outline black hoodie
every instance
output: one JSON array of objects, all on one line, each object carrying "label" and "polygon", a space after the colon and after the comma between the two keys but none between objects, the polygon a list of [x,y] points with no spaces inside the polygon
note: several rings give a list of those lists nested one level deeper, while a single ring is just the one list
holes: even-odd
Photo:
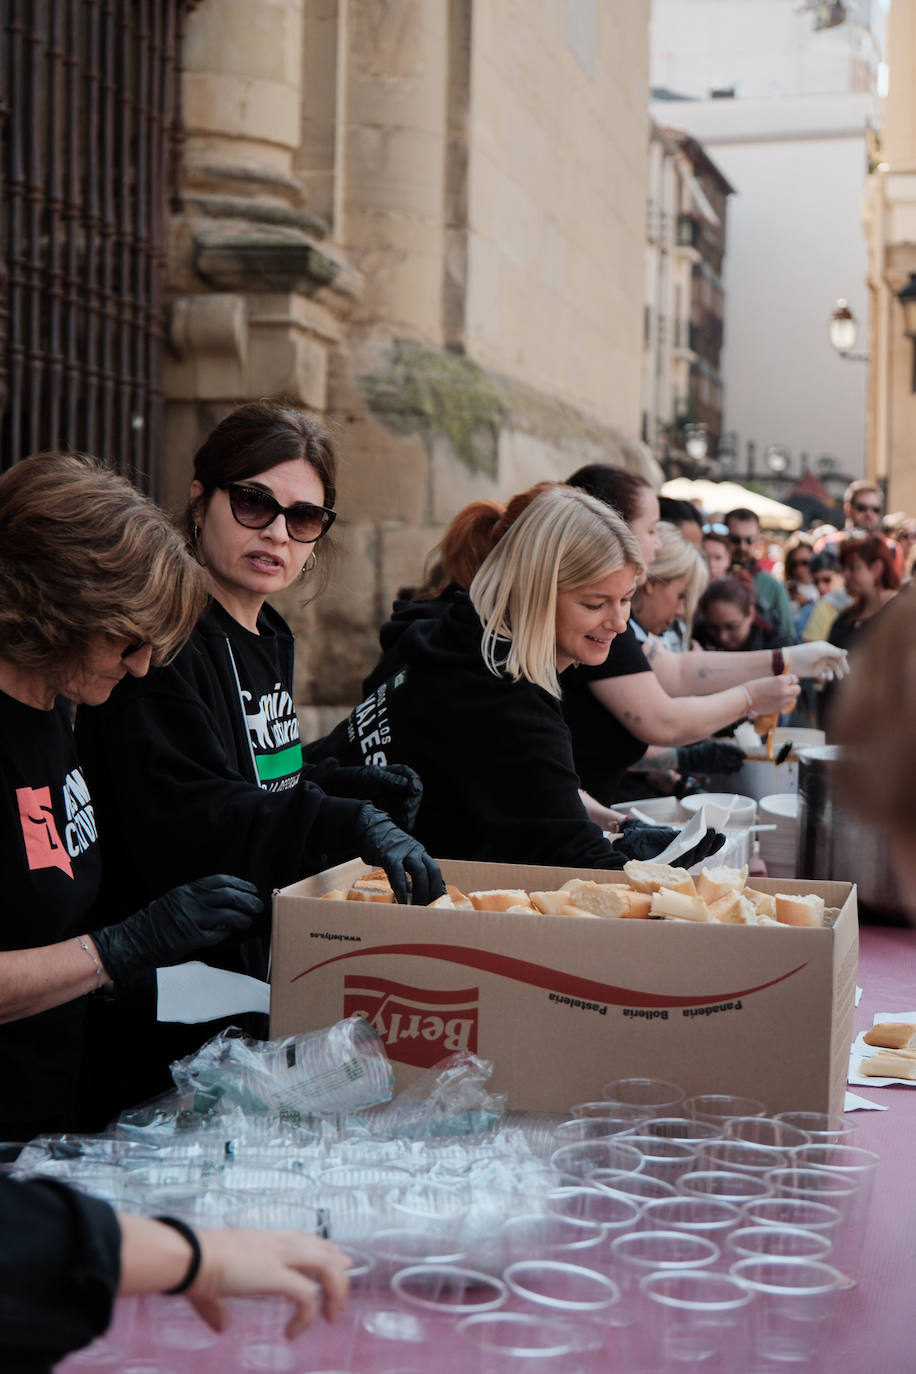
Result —
[{"label": "black hoodie", "polygon": [[383,659],[364,684],[371,694],[332,734],[304,751],[310,761],[333,755],[343,764],[398,762],[412,766],[423,780],[424,794],[414,833],[433,856],[445,858],[617,869],[623,862],[588,817],[580,800],[570,741],[557,699],[530,682],[492,673],[481,658],[481,625],[467,594],[453,587],[436,600],[401,604],[381,632]]}]

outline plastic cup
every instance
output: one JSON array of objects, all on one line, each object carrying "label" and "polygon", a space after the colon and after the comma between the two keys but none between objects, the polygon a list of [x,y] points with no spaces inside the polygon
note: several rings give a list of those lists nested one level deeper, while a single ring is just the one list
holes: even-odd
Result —
[{"label": "plastic cup", "polygon": [[717,1125],[722,1125],[731,1118],[749,1116],[764,1116],[767,1108],[763,1102],[749,1097],[726,1094],[699,1094],[686,1098],[681,1106],[684,1113],[697,1119]]},{"label": "plastic cup", "polygon": [[557,1316],[523,1312],[499,1312],[466,1317],[458,1324],[457,1333],[468,1353],[462,1368],[480,1374],[569,1374],[591,1374],[596,1353],[601,1343],[601,1333],[594,1327]]},{"label": "plastic cup", "polygon": [[726,1138],[742,1141],[758,1146],[786,1151],[810,1143],[811,1138],[807,1131],[794,1124],[775,1118],[755,1116],[746,1116],[731,1119],[725,1123],[723,1133]]},{"label": "plastic cup", "polygon": [[627,1119],[634,1125],[640,1125],[648,1119],[648,1112],[637,1106],[628,1106],[622,1103],[615,1103],[613,1109],[605,1099],[598,1101],[590,1101],[574,1105],[570,1110],[572,1118],[605,1117],[612,1116],[618,1119]]},{"label": "plastic cup", "polygon": [[651,1313],[651,1327],[656,1330],[659,1351],[665,1370],[701,1370],[706,1374],[728,1374],[747,1369],[748,1319],[754,1296],[740,1281],[730,1276],[703,1270],[683,1273],[657,1272],[643,1277],[640,1282],[641,1294]]},{"label": "plastic cup", "polygon": [[561,1146],[551,1154],[550,1163],[557,1173],[577,1181],[587,1178],[592,1171],[598,1169],[609,1169],[621,1172],[639,1173],[645,1164],[640,1150],[616,1138],[611,1139],[593,1140]]},{"label": "plastic cup", "polygon": [[676,1183],[678,1177],[695,1167],[696,1149],[694,1145],[666,1138],[640,1134],[625,1137],[626,1143],[639,1150],[643,1157],[642,1174],[672,1184]]},{"label": "plastic cup", "polygon": [[501,1229],[506,1263],[535,1258],[587,1263],[589,1255],[596,1252],[604,1240],[605,1232],[600,1224],[550,1212],[543,1212],[509,1219]]},{"label": "plastic cup", "polygon": [[641,1123],[628,1116],[619,1116],[608,1111],[605,1116],[590,1115],[585,1117],[573,1118],[558,1125],[554,1133],[554,1139],[556,1147],[568,1144],[617,1136],[639,1127]]},{"label": "plastic cup", "polygon": [[857,1124],[841,1114],[803,1111],[777,1113],[773,1119],[799,1128],[808,1134],[812,1143],[852,1143],[857,1129]]},{"label": "plastic cup", "polygon": [[371,1280],[372,1290],[379,1292],[387,1291],[395,1273],[418,1264],[443,1264],[460,1265],[465,1257],[464,1251],[452,1244],[448,1234],[432,1230],[407,1227],[383,1228],[375,1233],[367,1244],[374,1261]]},{"label": "plastic cup", "polygon": [[604,1317],[619,1300],[620,1295],[616,1284],[603,1274],[585,1267],[560,1261],[535,1259],[518,1261],[508,1266],[503,1275],[506,1284],[513,1294],[523,1302],[553,1309],[568,1315]]},{"label": "plastic cup", "polygon": [[551,1190],[547,1196],[548,1211],[576,1222],[599,1226],[605,1236],[623,1230],[632,1230],[638,1224],[641,1212],[640,1203],[598,1188],[567,1186]]},{"label": "plastic cup", "polygon": [[755,1198],[766,1196],[773,1190],[768,1175],[761,1177],[749,1172],[730,1171],[723,1169],[696,1170],[683,1175],[677,1181],[677,1192],[686,1196],[711,1196],[740,1205]]},{"label": "plastic cup", "polygon": [[840,1210],[825,1203],[798,1198],[770,1196],[753,1200],[743,1205],[741,1212],[743,1225],[783,1227],[791,1226],[826,1235],[833,1246],[839,1234],[843,1218]]},{"label": "plastic cup", "polygon": [[842,1275],[834,1268],[821,1262],[779,1258],[745,1258],[732,1265],[729,1272],[756,1296],[750,1310],[751,1352],[754,1359],[774,1362],[781,1370],[791,1363],[809,1369],[823,1346],[841,1289]]},{"label": "plastic cup", "polygon": [[642,1209],[641,1225],[647,1230],[677,1230],[705,1237],[721,1247],[725,1236],[743,1222],[742,1212],[737,1205],[713,1196],[676,1196],[647,1202]]},{"label": "plastic cup", "polygon": [[795,1227],[745,1226],[733,1230],[726,1240],[725,1247],[732,1260],[748,1257],[774,1257],[822,1261],[827,1261],[833,1247],[829,1236]]},{"label": "plastic cup", "polygon": [[633,1311],[639,1295],[639,1280],[657,1271],[682,1271],[709,1268],[717,1262],[721,1252],[717,1245],[704,1237],[675,1230],[635,1231],[615,1238],[611,1245],[611,1273],[620,1288],[621,1302]]},{"label": "plastic cup", "polygon": [[771,1170],[782,1166],[790,1162],[790,1153],[773,1147],[749,1143],[745,1140],[725,1139],[707,1141],[696,1147],[696,1169],[718,1169],[733,1172],[745,1172],[762,1177]]},{"label": "plastic cup", "polygon": [[457,1266],[428,1264],[412,1266],[398,1272],[392,1278],[392,1291],[401,1302],[441,1316],[456,1317],[493,1310],[504,1305],[507,1297],[507,1288],[505,1283],[491,1275]]},{"label": "plastic cup", "polygon": [[648,1116],[671,1115],[680,1105],[684,1098],[684,1091],[679,1085],[665,1080],[650,1078],[627,1078],[612,1080],[603,1086],[602,1095],[608,1102],[644,1110]]},{"label": "plastic cup", "polygon": [[[201,1320],[189,1303],[165,1297],[151,1297],[149,1301],[149,1326],[151,1348],[163,1370],[171,1374],[197,1374],[202,1362],[208,1358],[206,1353],[218,1344],[220,1336]],[[260,1364],[257,1368],[274,1368],[269,1364]]]},{"label": "plastic cup", "polygon": [[685,1116],[649,1118],[640,1134],[656,1137],[660,1137],[690,1144],[699,1144],[706,1140],[720,1138],[720,1128],[712,1123]]},{"label": "plastic cup", "polygon": [[591,1172],[587,1181],[589,1185],[641,1202],[657,1198],[676,1196],[678,1192],[673,1185],[640,1173],[634,1174],[611,1170],[600,1169]]}]

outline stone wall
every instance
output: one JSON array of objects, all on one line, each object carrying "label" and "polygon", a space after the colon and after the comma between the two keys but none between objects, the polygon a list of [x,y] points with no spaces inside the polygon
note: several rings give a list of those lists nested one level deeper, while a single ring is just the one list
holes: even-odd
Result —
[{"label": "stone wall", "polygon": [[333,431],[340,459],[336,562],[328,588],[307,606],[298,591],[280,601],[298,636],[297,702],[317,708],[351,704],[376,656],[377,630],[398,587],[419,582],[426,556],[457,509],[479,496],[503,497],[545,478],[562,478],[585,460],[633,463],[658,476],[638,441],[646,175],[649,0],[629,0],[625,6],[580,0],[203,0],[189,17],[185,53],[182,203],[171,223],[166,497],[176,508],[184,501],[193,450],[215,421],[239,401],[258,395],[282,396],[322,416]]}]

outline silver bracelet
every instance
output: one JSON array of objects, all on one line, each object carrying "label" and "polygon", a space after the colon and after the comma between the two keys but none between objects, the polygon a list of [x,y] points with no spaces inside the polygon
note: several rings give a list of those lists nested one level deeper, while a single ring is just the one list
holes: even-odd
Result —
[{"label": "silver bracelet", "polygon": [[96,976],[96,991],[102,986],[102,980],[105,970],[95,954],[94,954],[85,937],[76,937],[78,945],[83,949],[94,965]]}]

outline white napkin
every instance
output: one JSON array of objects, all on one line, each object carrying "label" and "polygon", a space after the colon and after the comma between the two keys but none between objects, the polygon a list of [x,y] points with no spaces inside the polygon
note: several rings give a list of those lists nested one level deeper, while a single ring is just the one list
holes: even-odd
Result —
[{"label": "white napkin", "polygon": [[868,1110],[883,1111],[887,1110],[887,1105],[875,1103],[860,1096],[847,1091],[844,1100],[844,1112],[848,1112],[856,1110]]},{"label": "white napkin", "polygon": [[249,1011],[268,1013],[270,1006],[270,985],[247,975],[231,972],[193,961],[172,967],[157,969],[158,1002],[156,1019],[167,1022],[197,1023]]},{"label": "white napkin", "polygon": [[709,823],[706,818],[706,809],[704,805],[683,828],[680,832],[661,853],[655,856],[653,862],[663,864],[674,864],[676,860],[693,848],[704,836]]}]

